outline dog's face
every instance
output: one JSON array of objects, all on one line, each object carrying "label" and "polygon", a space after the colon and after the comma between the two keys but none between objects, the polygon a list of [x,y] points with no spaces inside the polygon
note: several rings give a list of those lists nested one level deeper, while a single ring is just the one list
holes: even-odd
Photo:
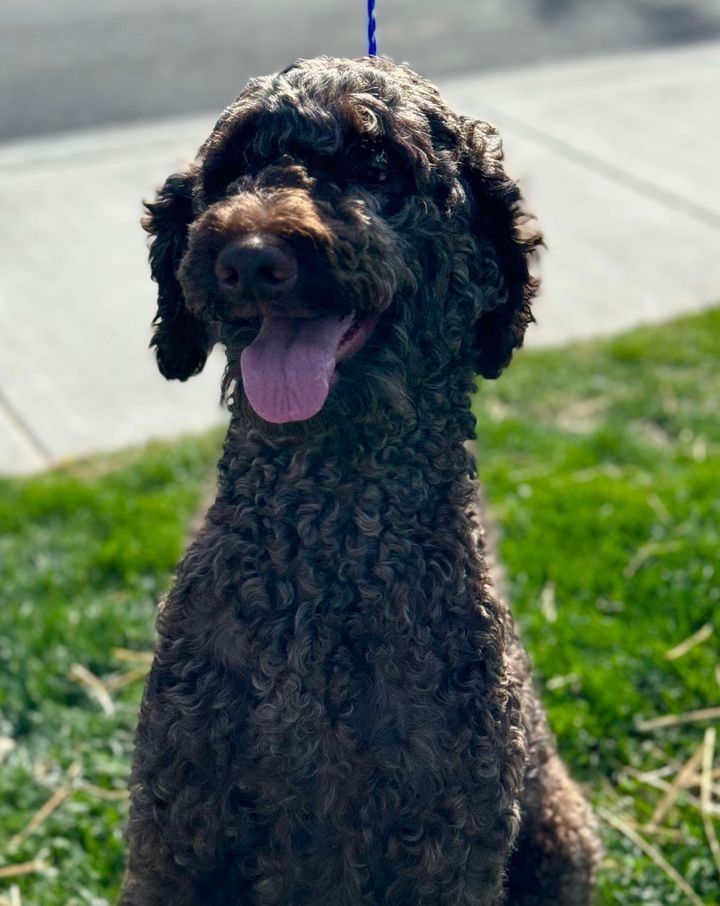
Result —
[{"label": "dog's face", "polygon": [[432,86],[407,69],[383,60],[321,60],[303,61],[276,76],[253,81],[226,111],[188,172],[171,176],[149,207],[145,227],[155,238],[150,251],[153,274],[160,287],[154,339],[161,372],[182,381],[202,368],[213,341],[221,340],[227,347],[227,373],[249,414],[268,423],[305,422],[323,412],[349,419],[380,398],[389,406],[406,404],[417,388],[430,382],[440,387],[449,374],[466,368],[494,378],[507,363],[531,319],[529,304],[536,287],[528,272],[528,259],[540,236],[520,237],[519,192],[502,170],[499,138],[491,127],[452,114]]}]

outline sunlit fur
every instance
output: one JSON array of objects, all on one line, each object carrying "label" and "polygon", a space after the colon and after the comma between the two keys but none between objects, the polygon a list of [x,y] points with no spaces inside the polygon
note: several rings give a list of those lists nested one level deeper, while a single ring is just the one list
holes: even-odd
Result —
[{"label": "sunlit fur", "polygon": [[[219,469],[218,494],[160,612],[156,655],[142,705],[133,770],[129,868],[122,906],[500,906],[588,906],[598,849],[591,815],[558,758],[507,609],[491,588],[474,503],[474,463],[464,444],[475,433],[470,398],[476,373],[496,378],[522,341],[536,287],[527,267],[540,238],[522,214],[518,189],[503,171],[500,141],[492,126],[453,114],[430,83],[390,60],[303,60],[279,74],[254,81],[225,112],[189,170],[170,177],[148,208],[152,271],[160,289],[154,344],[162,373],[183,380],[198,372],[215,340],[227,346],[226,392],[232,416]],[[253,414],[242,389],[239,354],[258,332],[260,309],[250,298],[229,305],[217,286],[213,263],[227,240],[259,233],[287,244],[299,261],[299,282],[291,298],[273,303],[288,314],[376,315],[378,324],[364,348],[337,367],[338,378],[320,414],[304,422],[272,426]]]}]

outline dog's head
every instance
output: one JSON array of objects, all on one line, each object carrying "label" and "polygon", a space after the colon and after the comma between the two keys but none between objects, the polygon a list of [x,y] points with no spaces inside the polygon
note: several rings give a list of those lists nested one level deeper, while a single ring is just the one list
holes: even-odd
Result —
[{"label": "dog's head", "polygon": [[160,370],[166,377],[184,380],[200,371],[215,339],[227,345],[227,379],[237,382],[244,405],[265,421],[279,424],[310,419],[326,408],[347,417],[378,394],[401,404],[420,386],[442,388],[442,381],[458,370],[495,378],[508,363],[532,319],[530,303],[537,287],[528,270],[529,257],[540,241],[539,234],[526,231],[519,191],[503,170],[501,144],[492,126],[456,115],[446,107],[435,88],[408,69],[383,59],[301,61],[275,76],[254,80],[223,115],[188,171],[171,176],[148,207],[144,227],[154,238],[150,253],[152,272],[160,290],[153,340]]}]

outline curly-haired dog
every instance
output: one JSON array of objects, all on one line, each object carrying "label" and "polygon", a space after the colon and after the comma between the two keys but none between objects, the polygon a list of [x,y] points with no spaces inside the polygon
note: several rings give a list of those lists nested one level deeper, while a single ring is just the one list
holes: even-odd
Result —
[{"label": "curly-haired dog", "polygon": [[152,271],[160,290],[154,344],[162,374],[183,380],[200,371],[215,340],[225,343],[231,421],[219,469],[218,497],[183,561],[159,620],[159,640],[141,711],[132,779],[129,868],[122,906],[361,906],[489,906],[495,904],[589,905],[598,846],[590,813],[558,758],[508,611],[491,589],[474,513],[473,462],[463,443],[475,430],[469,403],[475,374],[496,378],[522,341],[536,287],[527,263],[540,237],[523,228],[518,189],[503,172],[500,142],[493,127],[453,114],[431,85],[407,69],[382,59],[301,61],[275,76],[253,80],[222,117],[189,170],[169,178],[148,210]]}]

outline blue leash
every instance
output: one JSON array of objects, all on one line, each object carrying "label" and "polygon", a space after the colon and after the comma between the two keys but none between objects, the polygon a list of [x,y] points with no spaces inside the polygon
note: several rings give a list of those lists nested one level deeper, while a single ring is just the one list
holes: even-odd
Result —
[{"label": "blue leash", "polygon": [[375,4],[375,0],[368,0],[367,6],[368,10],[368,52],[370,56],[377,56],[376,31]]}]

